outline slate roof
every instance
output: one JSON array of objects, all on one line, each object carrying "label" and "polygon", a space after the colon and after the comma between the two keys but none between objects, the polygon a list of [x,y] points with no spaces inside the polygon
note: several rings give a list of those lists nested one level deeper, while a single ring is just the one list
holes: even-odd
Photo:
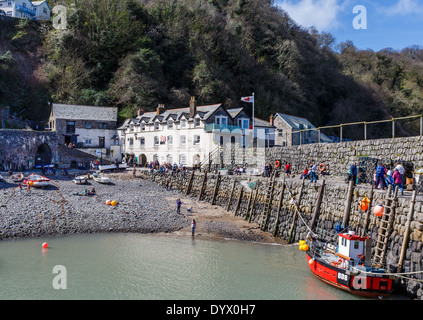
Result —
[{"label": "slate roof", "polygon": [[115,107],[110,107],[88,106],[80,105],[58,104],[53,104],[52,108],[52,112],[56,119],[77,120],[82,120],[105,121],[117,121],[117,114],[118,109]]}]

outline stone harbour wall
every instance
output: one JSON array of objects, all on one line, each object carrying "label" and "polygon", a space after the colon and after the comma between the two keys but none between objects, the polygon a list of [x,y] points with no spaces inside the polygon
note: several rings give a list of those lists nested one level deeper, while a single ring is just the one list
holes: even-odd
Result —
[{"label": "stone harbour wall", "polygon": [[[284,187],[280,177],[275,180],[271,204],[266,215],[267,197],[268,192],[271,188],[270,179],[258,178],[246,178],[246,176],[229,176],[197,172],[196,173],[172,175],[171,174],[145,173],[143,177],[164,186],[168,185],[172,189],[176,189],[183,193],[222,207],[227,209],[229,213],[238,216],[258,225],[261,229],[285,240],[289,240],[293,243],[306,238],[316,205],[321,182],[314,184],[307,181],[302,186],[302,180],[294,180],[286,182]],[[341,227],[347,202],[349,185],[329,182],[324,187],[323,196],[313,232],[320,235],[327,240],[337,240],[336,226]],[[420,198],[415,203],[404,260],[402,272],[423,271],[422,261],[423,255],[423,206]],[[387,271],[396,272],[400,256],[402,244],[406,230],[407,216],[410,209],[411,200],[410,196],[402,196],[398,198],[394,224],[390,234],[386,263]],[[365,213],[359,209],[358,203],[365,196],[369,196],[370,188],[358,185],[354,187],[349,216],[346,226],[349,231],[355,231],[358,235],[363,231]],[[398,288],[412,298],[423,299],[422,275],[417,274],[401,280]],[[370,212],[367,233],[374,241],[378,236],[378,230],[379,218]],[[386,191],[376,190],[373,195],[373,201],[372,205],[383,204],[387,195]],[[292,200],[299,201],[299,214],[295,215],[295,205]]]},{"label": "stone harbour wall", "polygon": [[326,143],[301,145],[286,147],[280,147],[268,148],[266,151],[266,161],[273,165],[278,159],[283,166],[288,161],[292,166],[293,172],[298,174],[303,172],[305,167],[309,167],[313,160],[318,164],[325,163],[328,170],[331,175],[344,176],[351,165],[354,161],[358,162],[360,158],[371,158],[379,160],[385,163],[399,161],[408,162],[412,163],[414,168],[418,168],[423,167],[423,141],[421,136],[403,138],[387,139],[367,140],[325,144]]}]

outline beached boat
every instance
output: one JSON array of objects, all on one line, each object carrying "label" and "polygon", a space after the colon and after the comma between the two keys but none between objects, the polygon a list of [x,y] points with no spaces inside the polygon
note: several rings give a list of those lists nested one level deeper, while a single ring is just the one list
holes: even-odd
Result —
[{"label": "beached boat", "polygon": [[35,174],[31,174],[24,180],[24,184],[29,184],[30,186],[37,187],[45,187],[49,185],[50,185],[50,179],[40,175]]},{"label": "beached boat", "polygon": [[24,175],[21,173],[17,173],[19,174],[14,174],[10,176],[10,180],[12,180],[14,182],[22,182],[24,179]]},{"label": "beached boat", "polygon": [[103,175],[93,175],[93,179],[97,182],[103,184],[108,184],[112,181],[111,180],[110,178]]},{"label": "beached boat", "polygon": [[88,180],[86,176],[77,176],[73,181],[74,183],[79,185],[86,184]]},{"label": "beached boat", "polygon": [[372,239],[356,235],[353,231],[346,233],[338,233],[338,246],[321,242],[310,237],[308,238],[307,243],[299,244],[305,246],[306,256],[310,270],[319,279],[328,284],[356,295],[367,297],[385,297],[390,295],[393,290],[393,277],[387,274],[386,271],[378,266],[373,266],[371,262],[371,253]]},{"label": "beached boat", "polygon": [[127,164],[125,163],[121,163],[117,164],[117,167],[116,164],[106,165],[100,165],[99,167],[99,171],[101,171],[110,170],[110,171],[118,169],[119,170],[123,170],[128,168]]}]

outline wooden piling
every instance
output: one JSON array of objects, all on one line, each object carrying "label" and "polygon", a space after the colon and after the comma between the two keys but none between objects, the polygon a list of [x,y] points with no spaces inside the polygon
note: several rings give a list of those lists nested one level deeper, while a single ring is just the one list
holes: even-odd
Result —
[{"label": "wooden piling", "polygon": [[368,207],[365,214],[365,218],[363,228],[362,234],[360,234],[364,237],[367,233],[367,230],[370,218],[370,215],[372,207],[373,200],[374,194],[374,183],[370,184],[372,185],[370,194]]},{"label": "wooden piling", "polygon": [[343,229],[348,226],[349,218],[351,207],[352,200],[353,196],[354,186],[354,181],[352,180],[350,180],[348,190],[348,195],[347,200],[344,211],[343,220],[341,228]]},{"label": "wooden piling", "polygon": [[204,171],[204,174],[202,183],[199,193],[198,200],[200,201],[202,197],[204,191],[207,178],[207,171]]},{"label": "wooden piling", "polygon": [[211,204],[214,205],[215,205],[218,189],[219,184],[220,180],[220,171],[217,176],[215,185],[213,195]]},{"label": "wooden piling", "polygon": [[285,180],[282,184],[281,189],[281,191],[279,199],[277,214],[275,222],[275,228],[274,226],[273,236],[275,237],[276,235],[279,222],[279,218],[283,202],[284,193],[285,189]]},{"label": "wooden piling", "polygon": [[248,220],[250,224],[254,211],[255,207],[255,205],[258,195],[259,191],[259,185],[257,182],[256,188],[256,192],[252,203],[250,212]]},{"label": "wooden piling", "polygon": [[234,179],[233,184],[231,190],[231,191],[227,205],[226,210],[228,212],[230,207],[234,191],[236,182],[236,179]]},{"label": "wooden piling", "polygon": [[290,244],[292,240],[292,237],[295,226],[296,219],[297,215],[300,210],[300,205],[304,187],[305,179],[303,179],[299,194],[297,203],[295,205],[295,210],[293,218],[293,221],[290,230],[288,240],[288,244]]},{"label": "wooden piling", "polygon": [[236,216],[239,210],[240,205],[242,200],[243,192],[244,191],[243,186],[241,186],[237,202],[234,215]]},{"label": "wooden piling", "polygon": [[195,171],[196,170],[193,170],[189,179],[187,187],[185,193],[187,195],[189,194],[192,186],[192,182],[194,177]]},{"label": "wooden piling", "polygon": [[412,196],[410,207],[405,227],[405,231],[399,260],[398,264],[398,268],[397,272],[400,273],[402,272],[403,263],[405,258],[407,246],[408,246],[408,242],[410,230],[410,227],[414,212],[414,208],[416,197],[417,192],[418,191],[414,190]]},{"label": "wooden piling", "polygon": [[254,193],[254,189],[252,189],[250,194],[249,197],[247,205],[247,207],[245,215],[245,220],[249,219],[248,218],[248,216],[249,212],[252,199]]},{"label": "wooden piling", "polygon": [[325,180],[323,178],[322,183],[322,185],[320,186],[317,198],[315,207],[312,218],[310,228],[312,231],[316,223],[317,218],[320,212],[321,202],[322,202],[325,184]]}]

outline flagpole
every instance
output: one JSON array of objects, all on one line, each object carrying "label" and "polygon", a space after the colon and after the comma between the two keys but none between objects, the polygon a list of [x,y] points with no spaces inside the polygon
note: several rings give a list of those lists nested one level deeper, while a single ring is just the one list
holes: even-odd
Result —
[{"label": "flagpole", "polygon": [[252,117],[252,123],[253,135],[253,140],[254,138],[255,131],[254,133],[255,122],[254,119],[255,119],[254,115],[255,103],[255,95],[253,91],[253,102]]}]

